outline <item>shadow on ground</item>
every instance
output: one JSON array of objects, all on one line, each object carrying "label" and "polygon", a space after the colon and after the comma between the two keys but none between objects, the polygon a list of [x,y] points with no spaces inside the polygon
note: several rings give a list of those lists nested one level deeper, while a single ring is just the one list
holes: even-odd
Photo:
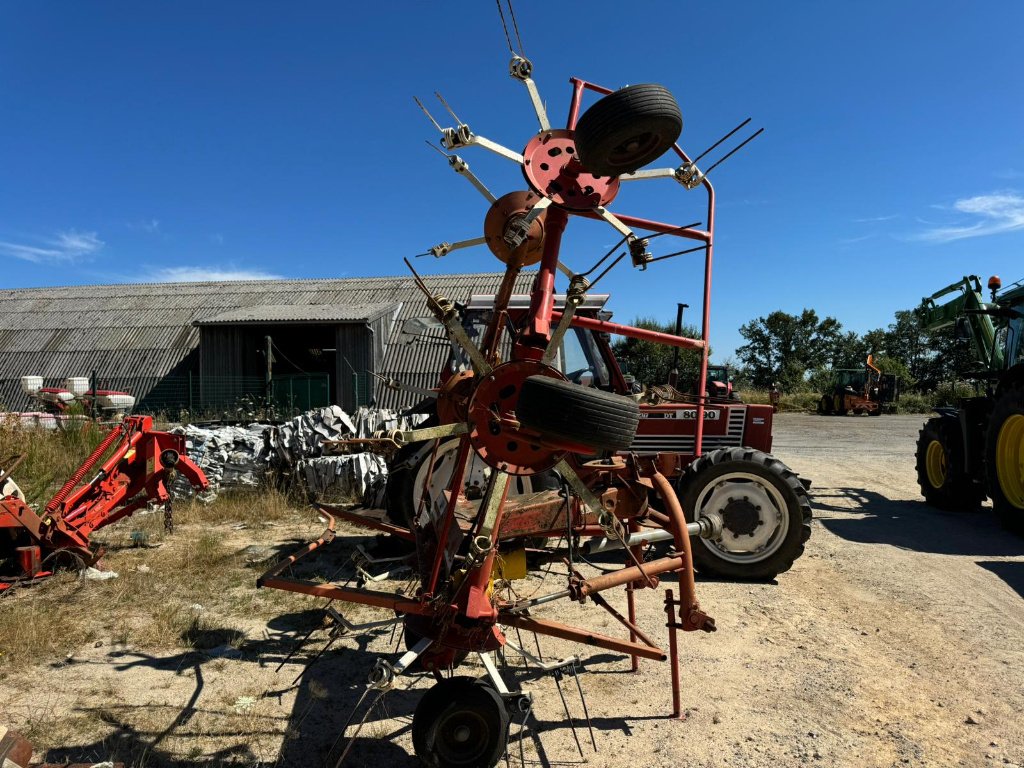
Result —
[{"label": "shadow on ground", "polygon": [[[379,702],[372,693],[365,699],[367,673],[381,654],[393,661],[404,648],[401,628],[378,628],[365,635],[334,643],[321,655],[328,637],[322,626],[323,610],[311,609],[282,614],[267,624],[267,637],[245,640],[235,630],[215,627],[190,628],[179,639],[190,650],[160,655],[131,651],[112,651],[105,660],[73,662],[102,664],[114,675],[129,675],[143,667],[190,679],[191,689],[181,705],[154,704],[142,707],[114,702],[78,711],[104,722],[111,731],[101,740],[47,750],[43,757],[51,763],[119,761],[132,768],[185,768],[189,766],[270,766],[277,768],[334,768],[367,709],[370,715],[352,743],[345,761],[345,768],[413,768],[421,762],[393,742],[411,729],[413,714],[429,682],[406,676]],[[273,670],[295,653],[294,660],[278,672],[262,699],[280,702],[280,709],[257,707],[252,714],[240,719],[209,682],[225,663]],[[559,737],[558,755],[548,754],[544,735],[570,729],[568,719],[533,720],[525,734],[523,746],[527,765],[554,766],[583,764],[571,738]],[[576,731],[587,760],[594,760],[575,682],[569,674],[560,683],[574,715]],[[538,676],[537,669],[512,664],[511,653],[504,675],[512,690]],[[596,718],[592,724],[600,739],[600,731],[630,732],[633,718]],[[184,746],[192,736],[233,744],[210,754]],[[511,730],[509,765],[519,765],[518,718]],[[603,653],[586,661],[589,665],[621,659],[621,673],[629,675],[628,658]],[[252,746],[258,740],[281,745],[271,757]],[[458,672],[478,677],[484,672],[476,666]],[[354,712],[354,718],[345,738],[339,738]],[[285,696],[295,695],[289,709],[285,704]],[[297,649],[298,641],[309,635],[308,643]],[[142,721],[160,726],[139,727]],[[522,636],[531,649],[533,640]],[[601,673],[617,672],[603,667]]]},{"label": "shadow on ground", "polygon": [[1006,561],[977,561],[979,566],[993,573],[1000,578],[1011,588],[1024,598],[1024,562]]},{"label": "shadow on ground", "polygon": [[988,508],[971,511],[943,511],[927,505],[923,500],[891,499],[876,491],[851,487],[813,489],[812,496],[815,518],[831,532],[850,541],[871,544],[886,544],[910,550],[930,553],[975,556],[1009,556],[1024,555],[1024,538],[1016,536],[1001,526]]}]

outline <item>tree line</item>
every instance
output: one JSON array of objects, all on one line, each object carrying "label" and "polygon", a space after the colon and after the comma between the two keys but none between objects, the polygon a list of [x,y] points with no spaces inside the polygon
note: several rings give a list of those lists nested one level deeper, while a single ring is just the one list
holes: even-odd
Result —
[{"label": "tree line", "polygon": [[[821,318],[814,309],[805,309],[799,314],[790,314],[779,310],[745,323],[738,331],[746,342],[735,351],[739,363],[733,366],[734,384],[740,388],[769,389],[776,385],[784,392],[823,391],[833,368],[864,368],[868,354],[874,355],[874,364],[884,372],[899,375],[904,391],[932,391],[941,383],[958,379],[957,372],[970,367],[970,349],[966,343],[956,340],[952,328],[928,332],[912,309],[897,311],[891,324],[861,334],[845,329],[835,317]],[[673,348],[635,339],[621,338],[613,345],[616,357],[640,383],[648,385],[665,383],[673,366]],[[699,373],[700,354],[690,350],[680,350],[678,369],[680,386],[691,387]],[[674,325],[649,318],[636,318],[634,325],[667,333],[674,333]],[[682,335],[694,337],[700,334],[697,327],[685,326]]]},{"label": "tree line", "polygon": [[794,392],[821,389],[830,368],[863,368],[868,354],[872,354],[876,366],[886,373],[892,373],[901,377],[904,390],[931,391],[941,383],[958,378],[957,372],[969,367],[970,353],[968,345],[955,339],[952,328],[935,331],[926,330],[913,310],[896,311],[893,322],[886,327],[874,329],[863,334],[845,330],[835,317],[820,318],[813,309],[804,309],[798,316],[779,310],[744,324],[739,331],[746,342],[735,351],[741,365],[738,373],[744,384],[756,388],[771,388],[774,384],[784,391]]}]

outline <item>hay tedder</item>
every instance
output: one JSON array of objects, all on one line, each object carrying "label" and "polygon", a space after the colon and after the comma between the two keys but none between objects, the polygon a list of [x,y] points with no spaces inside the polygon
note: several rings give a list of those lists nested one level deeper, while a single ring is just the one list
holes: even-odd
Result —
[{"label": "hay tedder", "polygon": [[110,525],[151,503],[167,504],[170,498],[167,486],[168,475],[174,470],[180,472],[194,488],[204,490],[208,484],[203,472],[185,454],[184,436],[154,430],[152,418],[147,416],[129,416],[112,429],[42,510],[33,509],[13,479],[14,471],[22,458],[17,456],[0,459],[0,593],[15,584],[48,576],[63,558],[82,566],[93,565],[103,553],[90,546],[90,536],[96,529]]},{"label": "hay tedder", "polygon": [[[398,594],[297,576],[303,558],[334,540],[336,510],[320,506],[329,526],[322,537],[265,572],[258,585],[389,610],[403,626],[408,651],[397,660],[378,659],[352,716],[372,693],[371,708],[410,667],[434,673],[437,681],[417,706],[411,730],[416,753],[427,766],[494,766],[506,751],[511,718],[530,714],[530,694],[509,689],[491,654],[506,648],[538,662],[512,640],[511,633],[534,632],[631,656],[635,670],[639,659],[671,660],[674,712],[680,712],[676,630],[712,632],[717,627],[696,596],[691,537],[755,541],[766,547],[775,537],[807,539],[808,518],[791,519],[789,497],[804,491],[793,473],[774,473],[765,481],[764,466],[777,460],[741,446],[715,453],[689,522],[669,476],[680,473],[679,450],[634,450],[639,423],[659,414],[611,387],[583,386],[581,375],[556,364],[570,328],[617,334],[700,352],[700,394],[686,407],[662,408],[660,418],[689,420],[690,455],[703,457],[709,407],[706,388],[715,195],[705,172],[678,145],[683,120],[674,97],[661,85],[643,84],[613,90],[574,77],[565,128],[552,127],[532,76],[532,63],[513,49],[509,73],[527,89],[540,128],[518,152],[475,133],[452,113],[455,127],[443,127],[431,117],[450,167],[470,182],[489,202],[480,239],[436,245],[425,254],[440,257],[460,248],[484,243],[505,266],[505,276],[477,335],[466,329],[461,307],[416,275],[435,321],[467,363],[461,370],[452,370],[436,392],[435,420],[428,426],[337,446],[342,449],[397,452],[414,443],[430,446],[417,505],[404,528],[384,521],[354,520],[416,543],[417,590]],[[588,312],[588,292],[625,256],[642,271],[683,253],[701,253],[704,261],[702,334],[692,339],[614,323]],[[611,211],[622,184],[665,178],[689,190],[703,189],[707,221],[681,226]],[[603,220],[618,233],[619,243],[584,272],[574,272],[559,260],[562,236],[574,218]],[[475,145],[517,164],[529,188],[495,197],[456,152]],[[678,594],[666,591],[668,653],[638,626],[636,594],[657,587],[665,574],[678,580]],[[620,638],[544,617],[545,606],[567,600],[596,604],[624,628]],[[537,562],[562,563],[564,582],[541,595],[519,597],[512,584],[526,575],[527,554]],[[591,553],[616,549],[624,554],[625,566],[587,577],[579,566],[584,550]],[[527,307],[512,307],[515,281],[523,267],[539,267]],[[478,656],[488,676],[480,680],[451,674],[471,653]],[[679,238],[693,245],[655,257],[651,245],[660,237]],[[646,543],[668,539],[672,548],[657,559],[645,560]],[[620,613],[604,594],[624,586],[626,609]],[[559,270],[569,277],[564,297],[556,306],[555,282]],[[674,158],[670,168],[642,169],[667,152]],[[587,93],[601,97],[583,112]]]}]

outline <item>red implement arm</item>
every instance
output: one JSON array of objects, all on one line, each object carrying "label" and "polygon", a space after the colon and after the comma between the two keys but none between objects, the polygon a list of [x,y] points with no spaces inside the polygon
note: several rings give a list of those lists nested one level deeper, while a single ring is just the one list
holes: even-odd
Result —
[{"label": "red implement arm", "polygon": [[[195,489],[205,490],[208,483],[201,469],[185,455],[185,437],[155,430],[150,416],[129,416],[112,431],[38,514],[23,501],[13,496],[0,498],[0,561],[15,557],[25,576],[37,576],[40,562],[47,554],[61,550],[70,551],[88,563],[95,562],[99,555],[90,550],[89,539],[93,531],[118,521],[151,502],[163,503],[170,498],[165,482],[172,470],[180,471]],[[83,484],[84,477],[96,470],[91,480]]]}]

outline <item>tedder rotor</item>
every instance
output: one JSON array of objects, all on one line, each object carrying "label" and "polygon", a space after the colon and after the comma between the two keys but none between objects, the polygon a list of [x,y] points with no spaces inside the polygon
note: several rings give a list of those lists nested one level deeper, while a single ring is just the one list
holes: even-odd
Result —
[{"label": "tedder rotor", "polygon": [[[663,465],[659,455],[630,452],[642,413],[635,398],[574,382],[554,364],[557,353],[571,325],[699,351],[702,358],[694,407],[694,455],[701,456],[706,403],[715,197],[711,182],[676,142],[682,130],[681,110],[670,92],[661,85],[640,84],[615,91],[574,77],[565,128],[552,127],[532,77],[532,62],[514,52],[509,72],[528,89],[540,129],[517,152],[473,132],[465,122],[444,129],[434,119],[449,164],[490,202],[480,239],[438,245],[427,252],[439,257],[463,247],[485,244],[506,269],[484,332],[471,339],[453,299],[437,294],[417,275],[432,315],[469,361],[465,370],[446,379],[437,392],[436,425],[355,442],[392,451],[423,440],[446,446],[450,480],[444,493],[431,495],[429,472],[410,529],[378,525],[415,542],[418,589],[405,595],[295,577],[288,570],[303,557],[334,539],[334,518],[322,507],[329,525],[325,535],[263,574],[258,585],[387,609],[403,624],[408,651],[396,662],[378,659],[366,690],[381,697],[410,666],[434,673],[438,681],[417,707],[412,729],[415,750],[427,766],[494,766],[506,751],[511,714],[530,712],[530,695],[508,689],[490,654],[512,645],[508,632],[530,631],[616,652],[638,659],[671,660],[675,715],[681,711],[675,630],[714,632],[716,624],[697,601],[690,536],[720,539],[728,517],[750,521],[743,535],[757,536],[767,495],[741,471],[722,479],[723,499],[689,522],[667,475],[679,469]],[[628,253],[633,266],[643,270],[660,260],[690,252],[704,255],[702,332],[700,338],[684,338],[576,314],[594,284]],[[706,196],[706,222],[679,226],[610,210],[624,182],[669,178],[690,190],[702,188]],[[602,220],[619,232],[619,244],[585,273],[575,273],[560,261],[560,246],[568,225],[575,217]],[[519,165],[528,188],[495,197],[455,152],[471,146],[480,146]],[[657,645],[637,624],[635,593],[656,587],[665,573],[678,578],[678,597],[667,591],[669,653]],[[626,636],[615,637],[543,617],[543,606],[564,600],[598,604],[623,626]],[[565,584],[542,595],[522,600],[503,586],[526,575],[526,548],[533,556],[566,564]],[[579,571],[574,559],[583,538],[596,545],[589,550],[621,549],[625,566],[590,578]],[[519,271],[535,264],[538,269],[526,314],[508,311]],[[477,654],[488,674],[483,680],[447,675],[471,654]],[[658,257],[651,253],[652,241],[664,235],[695,244]],[[664,557],[644,562],[644,543],[667,539],[673,546]],[[612,588],[625,587],[627,611],[622,615],[602,595]],[[558,270],[570,276],[565,299],[556,310],[555,285]],[[509,490],[524,478],[542,478],[528,494]],[[674,157],[671,167],[640,170],[666,153]],[[466,481],[472,465],[484,466],[473,483]],[[586,93],[601,97],[581,114]],[[595,271],[621,247],[622,252],[594,277]]]}]

